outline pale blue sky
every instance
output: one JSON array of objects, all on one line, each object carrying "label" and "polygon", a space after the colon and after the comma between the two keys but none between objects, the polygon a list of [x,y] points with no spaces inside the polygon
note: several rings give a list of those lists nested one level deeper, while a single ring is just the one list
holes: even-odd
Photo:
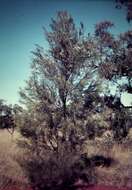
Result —
[{"label": "pale blue sky", "polygon": [[19,97],[18,90],[19,92],[19,87],[23,87],[25,83],[24,81],[28,78],[30,72],[31,54],[30,52],[34,49],[36,43],[37,44],[41,45],[45,48],[47,48],[47,43],[45,40],[42,28],[43,25],[47,28],[50,23],[50,18],[55,16],[56,12],[60,10],[66,10],[74,17],[76,24],[83,20],[87,32],[93,32],[94,26],[96,23],[105,20],[110,20],[115,23],[115,27],[112,31],[116,34],[123,32],[130,29],[131,25],[128,24],[125,19],[125,10],[119,10],[115,9],[114,0],[0,0],[0,99],[5,99],[9,103],[18,103]]}]

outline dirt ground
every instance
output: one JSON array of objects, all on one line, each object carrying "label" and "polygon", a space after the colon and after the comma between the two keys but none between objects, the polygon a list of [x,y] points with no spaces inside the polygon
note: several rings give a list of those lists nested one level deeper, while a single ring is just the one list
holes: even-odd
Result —
[{"label": "dirt ground", "polygon": [[[99,186],[88,186],[84,185],[86,186],[80,185],[82,186],[78,186],[76,190],[132,190],[129,188],[120,188],[109,186],[97,185]],[[7,189],[0,189],[3,190],[22,190],[16,187],[11,187]],[[33,190],[29,188],[27,189],[22,189],[25,190]]]}]

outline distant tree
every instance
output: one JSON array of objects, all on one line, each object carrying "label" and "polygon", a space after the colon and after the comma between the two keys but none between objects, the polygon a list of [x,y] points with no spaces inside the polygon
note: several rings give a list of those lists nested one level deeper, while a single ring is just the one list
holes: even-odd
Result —
[{"label": "distant tree", "polygon": [[132,0],[116,0],[116,7],[117,9],[121,9],[123,7],[124,8],[125,6],[126,9],[126,13],[127,11],[126,15],[126,19],[129,23],[130,22],[132,21]]},{"label": "distant tree", "polygon": [[[113,23],[112,23],[108,21],[104,21],[96,25],[95,36],[96,34],[100,50],[100,54],[98,63],[99,67],[99,72],[101,75],[103,77],[114,84],[116,83],[117,84],[120,91],[124,90],[130,93],[132,92],[132,59],[131,61],[132,53],[132,31],[125,32],[124,34],[120,34],[119,38],[115,38],[109,31],[108,29],[112,27],[113,27]],[[125,82],[125,86],[121,81],[121,80]]]},{"label": "distant tree", "polygon": [[23,118],[24,108],[17,104],[14,104],[12,107],[13,116],[16,129],[16,130],[20,130],[19,129],[23,120]]},{"label": "distant tree", "polygon": [[15,124],[13,114],[13,110],[11,106],[12,105],[8,105],[4,103],[4,100],[0,100],[0,128],[3,129],[7,129],[9,133],[13,134],[15,126]]},{"label": "distant tree", "polygon": [[100,75],[106,81],[107,85],[108,86],[116,85],[117,91],[118,93],[113,96],[109,93],[111,92],[105,94],[103,103],[113,110],[114,117],[111,117],[112,121],[112,128],[114,132],[116,140],[117,139],[122,139],[122,137],[126,137],[128,133],[129,129],[130,128],[126,127],[127,124],[129,119],[131,118],[127,116],[127,112],[121,102],[121,96],[122,92],[125,92],[132,93],[132,31],[125,32],[124,34],[120,34],[118,38],[113,36],[109,31],[110,28],[113,27],[113,23],[112,23],[108,21],[104,21],[96,25],[95,34],[96,38],[97,36],[98,45],[100,52],[98,59],[98,67]]}]

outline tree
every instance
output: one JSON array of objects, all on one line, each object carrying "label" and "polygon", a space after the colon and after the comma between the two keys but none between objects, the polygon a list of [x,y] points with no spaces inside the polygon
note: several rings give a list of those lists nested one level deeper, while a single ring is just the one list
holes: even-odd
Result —
[{"label": "tree", "polygon": [[[58,188],[63,189],[68,186],[73,184],[79,177],[88,182],[91,181],[90,176],[92,176],[91,170],[86,169],[85,164],[78,164],[84,151],[83,147],[87,139],[91,139],[98,135],[100,136],[105,131],[105,127],[92,117],[99,111],[99,106],[103,108],[102,104],[111,108],[116,117],[112,119],[112,130],[116,132],[115,138],[118,133],[118,129],[115,121],[119,119],[123,116],[117,117],[122,110],[120,101],[113,99],[102,90],[105,81],[118,84],[119,88],[124,90],[124,85],[120,85],[119,80],[126,76],[127,85],[131,90],[131,47],[129,50],[131,39],[131,31],[121,35],[117,39],[108,31],[114,24],[106,21],[97,24],[95,30],[95,34],[86,36],[84,33],[84,25],[80,22],[80,29],[76,27],[72,18],[67,12],[58,12],[56,19],[53,19],[50,25],[51,31],[44,29],[49,45],[49,49],[46,53],[38,44],[33,52],[32,69],[31,77],[27,82],[27,87],[20,92],[22,102],[25,103],[26,109],[22,111],[23,113],[20,130],[24,138],[20,143],[27,151],[24,162],[21,163],[25,169],[29,178],[30,183],[33,189],[53,189]],[[104,97],[100,96],[100,92],[104,92]],[[120,125],[119,128],[123,129]]]},{"label": "tree", "polygon": [[[100,59],[98,63],[99,63],[99,71],[102,76],[103,77],[108,80],[114,82],[112,83],[116,83],[120,88],[119,91],[122,88],[127,91],[131,93],[131,88],[132,69],[131,71],[132,66],[131,63],[132,63],[131,59],[132,49],[132,43],[131,45],[132,37],[132,31],[125,32],[124,34],[120,34],[119,38],[114,38],[110,32],[107,30],[114,25],[110,22],[109,21],[105,21],[96,25],[95,35],[97,36],[97,40],[99,41],[100,55],[99,59]],[[123,79],[126,80],[126,83],[124,87],[120,81]]]},{"label": "tree", "polygon": [[0,128],[3,129],[7,129],[9,133],[13,134],[15,126],[13,111],[12,106],[10,105],[5,104],[4,101],[5,100],[0,100]]},{"label": "tree", "polygon": [[99,45],[100,52],[99,56],[98,67],[100,75],[103,78],[107,81],[108,86],[110,82],[110,86],[115,85],[118,93],[114,96],[110,95],[110,92],[104,96],[104,102],[102,102],[110,108],[112,108],[114,117],[109,118],[112,120],[111,126],[112,124],[112,129],[115,135],[115,138],[118,139],[122,140],[122,137],[126,137],[128,133],[129,129],[129,127],[127,127],[127,123],[130,121],[130,117],[127,111],[124,107],[121,102],[121,96],[122,92],[125,92],[132,93],[132,58],[131,60],[132,54],[132,31],[125,32],[124,34],[120,34],[118,38],[116,38],[110,33],[108,29],[112,27],[113,27],[113,23],[109,22],[110,21],[106,21],[100,23],[96,25],[95,35],[97,36],[97,40]]},{"label": "tree", "polygon": [[[81,28],[77,29],[71,16],[66,12],[58,12],[56,20],[52,19],[51,30],[49,33],[45,28],[45,32],[49,45],[49,50],[46,54],[41,46],[37,45],[36,49],[33,53],[32,74],[30,79],[27,83],[27,87],[23,90],[20,93],[23,102],[27,107],[24,113],[24,118],[21,127],[21,134],[27,139],[20,144],[27,148],[30,158],[25,158],[25,167],[28,174],[31,185],[34,189],[52,189],[60,184],[61,188],[67,185],[73,184],[78,177],[89,180],[89,176],[85,172],[85,167],[78,168],[74,169],[74,163],[81,158],[79,157],[83,152],[83,145],[88,136],[88,124],[87,119],[88,115],[92,114],[95,108],[91,105],[96,101],[99,87],[99,82],[97,82],[98,75],[96,75],[97,69],[93,64],[96,58],[95,53],[96,48],[91,36],[86,37],[84,34],[84,28],[83,23],[79,23]],[[89,101],[91,96],[91,104]]]},{"label": "tree", "polygon": [[132,1],[130,0],[116,0],[116,7],[117,9],[121,9],[123,7],[124,8],[125,7],[127,12],[126,16],[126,20],[129,22],[131,22],[132,18]]}]

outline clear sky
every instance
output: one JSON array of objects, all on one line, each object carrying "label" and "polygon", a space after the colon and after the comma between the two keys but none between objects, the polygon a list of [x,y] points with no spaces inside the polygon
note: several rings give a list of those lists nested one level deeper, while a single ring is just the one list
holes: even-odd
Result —
[{"label": "clear sky", "polygon": [[19,97],[18,90],[19,92],[19,87],[23,87],[25,83],[25,80],[27,80],[30,72],[31,54],[30,52],[34,49],[36,43],[37,44],[41,45],[45,48],[47,48],[47,43],[44,37],[42,26],[45,26],[47,29],[50,22],[50,18],[55,16],[56,12],[60,10],[66,10],[72,15],[75,20],[77,24],[82,20],[88,32],[93,32],[94,26],[96,23],[105,20],[110,20],[115,23],[115,27],[112,31],[116,34],[123,32],[130,29],[131,25],[126,22],[125,17],[125,10],[119,10],[115,9],[115,0],[0,0],[0,99],[5,99],[9,103],[18,103]]}]

